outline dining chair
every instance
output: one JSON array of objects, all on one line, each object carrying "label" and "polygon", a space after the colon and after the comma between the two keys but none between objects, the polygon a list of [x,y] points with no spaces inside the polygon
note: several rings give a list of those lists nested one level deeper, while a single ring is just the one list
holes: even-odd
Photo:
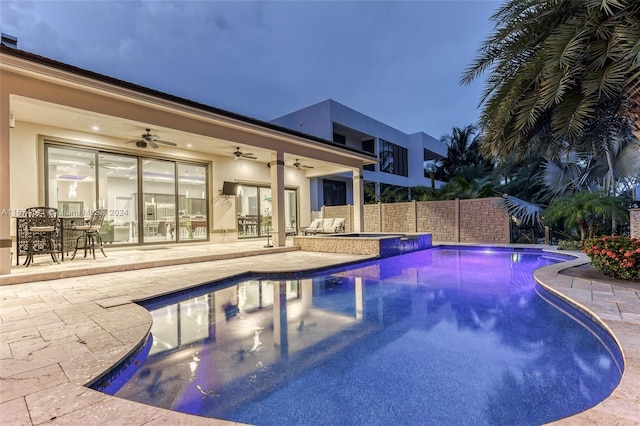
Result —
[{"label": "dining chair", "polygon": [[49,207],[31,207],[26,209],[27,223],[27,229],[29,236],[27,251],[27,256],[25,260],[24,265],[28,267],[31,263],[35,254],[49,253],[54,261],[59,264],[60,263],[57,257],[58,245],[58,209]]},{"label": "dining chair", "polygon": [[[88,219],[81,225],[72,224],[72,230],[78,231],[82,231],[82,235],[76,238],[76,242],[71,260],[75,258],[78,248],[84,248],[84,258],[90,250],[95,261],[95,249],[99,248],[103,255],[107,257],[103,249],[103,243],[102,238],[99,233],[106,215],[107,211],[106,209],[98,209],[93,211],[89,219]],[[84,243],[80,246],[80,239]]]}]

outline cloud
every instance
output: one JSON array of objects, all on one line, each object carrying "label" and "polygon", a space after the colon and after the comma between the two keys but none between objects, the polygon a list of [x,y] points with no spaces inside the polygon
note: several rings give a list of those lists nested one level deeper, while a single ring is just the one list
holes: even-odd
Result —
[{"label": "cloud", "polygon": [[350,2],[263,1],[255,2],[194,1],[26,2],[1,1],[0,22],[4,31],[18,37],[20,48],[111,76],[264,120],[269,120],[330,97],[405,132],[424,131],[436,137],[456,126],[461,127],[476,120],[481,84],[461,88],[458,82],[464,68],[472,61],[476,49],[489,32],[487,18],[500,3],[492,1]]}]

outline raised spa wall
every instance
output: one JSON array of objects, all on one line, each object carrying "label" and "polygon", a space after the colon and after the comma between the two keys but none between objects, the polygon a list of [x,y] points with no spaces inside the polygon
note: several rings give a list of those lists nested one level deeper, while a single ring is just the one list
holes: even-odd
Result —
[{"label": "raised spa wall", "polygon": [[376,234],[338,234],[303,236],[295,236],[293,239],[293,245],[298,246],[304,251],[308,251],[365,255],[369,255],[385,257],[421,250],[432,247],[432,239],[431,234],[425,233],[387,234],[380,233]]}]

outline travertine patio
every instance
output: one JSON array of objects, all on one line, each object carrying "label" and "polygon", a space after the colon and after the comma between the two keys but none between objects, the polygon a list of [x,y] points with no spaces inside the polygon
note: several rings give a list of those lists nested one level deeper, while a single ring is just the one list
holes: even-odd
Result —
[{"label": "travertine patio", "polygon": [[[0,276],[0,311],[0,424],[83,424],[104,423],[133,425],[160,424],[230,424],[224,421],[185,415],[108,396],[83,386],[125,355],[145,336],[151,325],[151,315],[132,301],[247,272],[275,272],[296,271],[362,260],[365,256],[297,251],[293,246],[275,249],[264,248],[264,240],[228,244],[205,244],[153,250],[130,249],[108,250],[109,258],[77,259],[57,266],[43,256],[30,268],[16,267],[11,275]],[[587,269],[571,268],[571,275],[560,273],[562,269],[586,264],[587,260],[582,254],[577,260],[549,266],[535,272],[539,282],[573,299],[602,319],[619,340],[625,355],[625,370],[621,383],[611,396],[590,410],[555,423],[570,425],[637,425],[640,418],[640,285],[605,279]]]}]

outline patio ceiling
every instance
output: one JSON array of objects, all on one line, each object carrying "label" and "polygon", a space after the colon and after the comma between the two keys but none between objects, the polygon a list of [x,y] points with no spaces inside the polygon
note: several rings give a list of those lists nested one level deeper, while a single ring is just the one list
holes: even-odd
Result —
[{"label": "patio ceiling", "polygon": [[[239,142],[204,136],[173,129],[101,114],[14,95],[11,98],[11,111],[18,123],[22,121],[45,126],[49,126],[84,133],[82,141],[95,145],[100,145],[121,151],[139,154],[145,152],[150,155],[185,155],[187,151],[190,156],[200,153],[222,157],[234,158],[233,152],[239,147],[242,152],[249,152],[256,156],[255,160],[244,158],[240,161],[252,161],[267,164],[272,160],[270,150],[243,144]],[[301,168],[307,177],[324,176],[352,171],[345,167],[303,156],[285,153],[285,165],[291,167],[296,160],[311,168]],[[176,147],[161,145],[157,150],[151,147],[139,148],[132,143],[125,142],[140,138],[147,128],[151,128],[151,133],[163,140],[177,143]]]}]

